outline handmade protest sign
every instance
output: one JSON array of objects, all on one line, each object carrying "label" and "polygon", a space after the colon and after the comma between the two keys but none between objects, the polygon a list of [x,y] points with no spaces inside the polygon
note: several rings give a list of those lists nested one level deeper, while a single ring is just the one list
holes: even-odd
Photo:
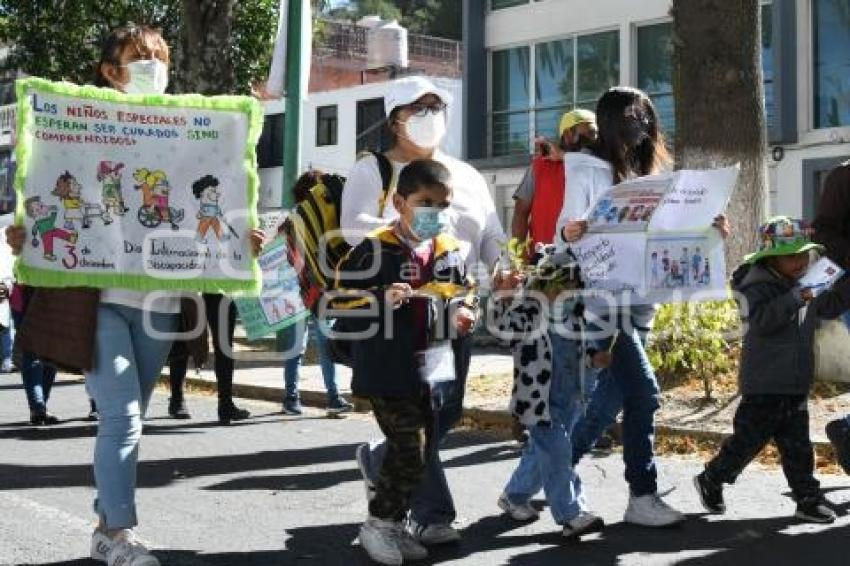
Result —
[{"label": "handmade protest sign", "polygon": [[183,95],[126,95],[113,90],[30,78],[17,81],[18,129],[16,189],[19,197],[16,222],[26,227],[28,238],[16,269],[20,282],[40,287],[119,287],[141,290],[185,289],[207,292],[227,292],[258,289],[261,273],[252,255],[248,232],[257,226],[257,177],[255,148],[262,126],[262,108],[250,97]]},{"label": "handmade protest sign", "polygon": [[628,293],[633,304],[721,299],[727,297],[725,258],[723,240],[712,226],[713,219],[725,210],[737,179],[738,167],[722,169],[698,171],[684,170],[627,181],[611,188],[596,199],[585,216],[588,222],[588,234],[571,246],[580,266],[583,280],[589,289],[618,295]]},{"label": "handmade protest sign", "polygon": [[259,296],[244,296],[234,299],[249,341],[253,341],[285,328],[307,317],[310,313],[304,306],[300,298],[297,274],[288,261],[285,237],[277,236],[265,249],[258,259],[262,272],[262,289]]}]

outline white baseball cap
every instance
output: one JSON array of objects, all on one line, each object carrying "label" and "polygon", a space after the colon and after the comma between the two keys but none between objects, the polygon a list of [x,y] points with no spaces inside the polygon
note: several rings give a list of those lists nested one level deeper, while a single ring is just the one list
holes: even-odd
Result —
[{"label": "white baseball cap", "polygon": [[420,76],[412,76],[403,78],[395,81],[392,85],[384,100],[386,116],[389,116],[394,109],[411,104],[428,94],[432,94],[440,98],[443,103],[450,105],[452,101],[452,95],[446,90],[435,86],[432,82],[425,78]]}]

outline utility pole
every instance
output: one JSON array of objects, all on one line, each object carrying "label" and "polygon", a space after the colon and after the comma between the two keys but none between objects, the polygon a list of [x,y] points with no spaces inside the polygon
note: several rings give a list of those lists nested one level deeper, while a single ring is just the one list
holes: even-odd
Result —
[{"label": "utility pole", "polygon": [[290,209],[294,204],[294,199],[292,193],[292,187],[298,176],[301,161],[302,103],[301,95],[302,87],[302,21],[304,0],[288,0],[286,28],[286,64],[285,97],[283,175],[282,200],[281,204],[284,209]]}]

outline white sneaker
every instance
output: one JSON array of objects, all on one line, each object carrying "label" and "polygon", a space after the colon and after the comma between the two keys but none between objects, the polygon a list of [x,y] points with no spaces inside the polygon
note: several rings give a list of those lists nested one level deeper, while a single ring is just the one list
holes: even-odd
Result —
[{"label": "white sneaker", "polygon": [[461,537],[459,532],[449,524],[441,524],[421,525],[411,518],[408,524],[408,529],[411,535],[422,544],[428,546],[447,544],[459,541]]},{"label": "white sneaker", "polygon": [[685,518],[684,514],[674,509],[661,499],[659,495],[655,493],[637,497],[633,495],[630,498],[627,510],[624,517],[625,522],[643,526],[654,527],[662,527],[671,526],[683,522]]},{"label": "white sneaker", "polygon": [[400,533],[401,525],[397,522],[378,519],[370,516],[360,529],[359,538],[360,544],[372,560],[379,563],[392,566],[401,565],[404,559],[401,548],[400,539]]},{"label": "white sneaker", "polygon": [[107,555],[107,562],[108,566],[160,566],[158,559],[151,554],[147,548],[137,541],[135,535],[131,529],[124,529],[112,539],[113,546]]},{"label": "white sneaker", "polygon": [[90,557],[94,560],[105,563],[107,562],[107,556],[113,545],[113,541],[103,531],[96,527],[91,538],[91,544]]},{"label": "white sneaker", "polygon": [[398,535],[398,546],[404,560],[423,560],[428,557],[428,551],[426,547],[421,544],[401,525]]},{"label": "white sneaker", "polygon": [[518,504],[512,503],[508,497],[504,492],[499,498],[497,502],[498,507],[507,513],[513,520],[525,522],[539,518],[539,513],[530,503]]},{"label": "white sneaker", "polygon": [[367,503],[373,500],[376,494],[376,487],[374,483],[368,476],[369,468],[368,463],[371,456],[371,445],[368,443],[364,443],[359,445],[356,449],[355,455],[357,464],[362,476],[366,492]]},{"label": "white sneaker", "polygon": [[599,517],[585,511],[581,511],[578,516],[566,523],[563,527],[563,536],[569,538],[577,538],[584,535],[601,531],[604,527],[604,521]]}]

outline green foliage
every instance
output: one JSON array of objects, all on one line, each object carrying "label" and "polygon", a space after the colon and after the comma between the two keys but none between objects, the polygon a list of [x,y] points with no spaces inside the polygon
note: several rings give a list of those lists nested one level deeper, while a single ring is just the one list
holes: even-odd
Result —
[{"label": "green foliage", "polygon": [[734,367],[734,351],[739,344],[740,322],[739,313],[735,302],[730,300],[721,302],[691,303],[665,305],[660,308],[655,320],[648,353],[652,364],[662,381],[669,381],[690,375],[697,375],[702,379],[706,398],[710,399],[712,395],[711,379],[719,374],[726,373]]},{"label": "green foliage", "polygon": [[[185,84],[181,76],[182,70],[178,60],[181,54],[184,15],[181,0],[78,0],[72,3],[43,0],[4,0],[0,6],[0,43],[11,46],[11,51],[3,70],[19,69],[28,74],[54,80],[66,80],[80,84],[90,82],[93,78],[95,62],[99,59],[101,41],[111,29],[130,22],[151,25],[160,29],[175,55],[175,63],[171,70],[174,84]],[[278,19],[279,0],[238,0],[233,14],[231,52],[237,80],[235,89],[237,93],[248,94],[253,81],[264,79],[268,71]]]},{"label": "green foliage", "polygon": [[100,54],[99,43],[109,30],[129,22],[145,23],[161,28],[167,41],[173,45],[179,30],[180,2],[165,2],[154,0],[81,0],[72,3],[43,0],[3,0],[1,9],[4,17],[0,23],[0,42],[12,47],[4,69],[22,69],[25,73],[53,80],[67,80],[77,83],[91,82],[94,72],[94,65]]},{"label": "green foliage", "polygon": [[252,84],[258,80],[265,80],[270,67],[279,16],[280,0],[241,0],[236,3],[233,18],[233,38],[231,54],[235,72],[238,92],[244,94],[248,93]]}]

